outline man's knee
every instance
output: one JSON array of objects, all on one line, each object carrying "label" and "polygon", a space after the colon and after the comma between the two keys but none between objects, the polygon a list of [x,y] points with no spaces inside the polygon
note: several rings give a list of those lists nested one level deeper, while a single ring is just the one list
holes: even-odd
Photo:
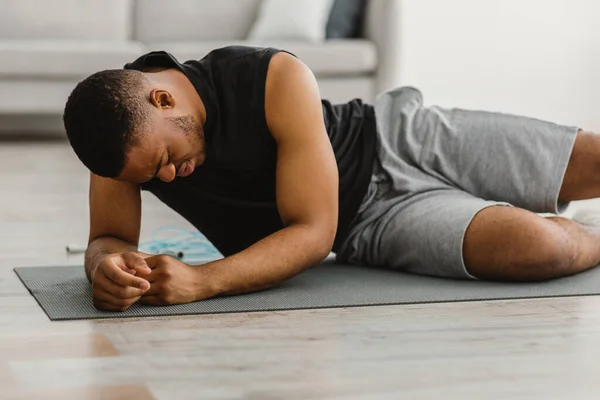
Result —
[{"label": "man's knee", "polygon": [[554,221],[540,217],[526,210],[508,207],[490,207],[482,211],[474,218],[465,235],[463,247],[463,255],[467,269],[473,276],[483,279],[526,281],[544,280],[567,275],[575,256],[575,251],[566,231]]},{"label": "man's knee", "polygon": [[541,218],[540,224],[536,229],[540,231],[533,239],[531,246],[531,259],[523,261],[524,268],[528,268],[532,270],[532,280],[538,280],[549,279],[567,275],[571,269],[572,265],[575,261],[576,251],[566,231],[558,224],[549,219]]}]

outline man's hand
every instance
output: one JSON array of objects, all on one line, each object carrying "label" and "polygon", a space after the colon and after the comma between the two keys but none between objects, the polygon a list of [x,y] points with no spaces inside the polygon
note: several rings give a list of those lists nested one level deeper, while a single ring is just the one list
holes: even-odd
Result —
[{"label": "man's hand", "polygon": [[150,282],[151,288],[140,298],[140,303],[151,305],[171,305],[188,303],[208,298],[214,295],[209,286],[207,281],[201,277],[202,267],[192,267],[172,257],[163,254],[146,258],[145,261],[152,271],[146,278]]},{"label": "man's hand", "polygon": [[150,289],[150,285],[147,280],[135,275],[147,275],[152,272],[144,260],[144,255],[134,252],[129,252],[120,254],[110,254],[102,258],[92,273],[92,288],[93,304],[97,309],[107,311],[125,311],[145,293]]}]

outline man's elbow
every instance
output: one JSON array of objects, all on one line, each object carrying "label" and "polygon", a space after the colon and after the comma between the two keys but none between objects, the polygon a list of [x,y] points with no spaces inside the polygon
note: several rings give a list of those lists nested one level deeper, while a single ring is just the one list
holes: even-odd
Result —
[{"label": "man's elbow", "polygon": [[314,219],[311,221],[297,221],[286,224],[286,227],[293,227],[298,230],[297,245],[301,245],[306,258],[306,262],[311,265],[315,265],[322,261],[331,253],[335,240],[337,229],[337,220],[333,221],[327,221]]},{"label": "man's elbow", "polygon": [[315,258],[319,258],[317,262],[319,262],[323,260],[331,253],[333,246],[335,238],[337,227],[328,225],[326,226],[321,225],[319,226],[315,226],[314,233],[312,236],[313,242],[313,246]]}]

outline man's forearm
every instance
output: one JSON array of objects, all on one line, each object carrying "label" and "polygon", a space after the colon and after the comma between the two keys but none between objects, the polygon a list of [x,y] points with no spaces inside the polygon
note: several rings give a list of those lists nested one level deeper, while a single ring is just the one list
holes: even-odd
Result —
[{"label": "man's forearm", "polygon": [[112,237],[105,236],[94,239],[88,246],[85,256],[85,269],[87,277],[91,282],[91,276],[99,261],[106,255],[116,253],[121,253],[133,251],[137,251],[137,247],[131,243]]},{"label": "man's forearm", "polygon": [[[241,294],[265,289],[277,285],[325,259],[331,250],[330,240],[324,238],[317,229],[303,225],[291,225],[267,237],[245,250],[232,256],[206,264],[199,268],[199,280],[206,279],[212,288],[209,296]],[[201,293],[200,299],[207,297]]]}]

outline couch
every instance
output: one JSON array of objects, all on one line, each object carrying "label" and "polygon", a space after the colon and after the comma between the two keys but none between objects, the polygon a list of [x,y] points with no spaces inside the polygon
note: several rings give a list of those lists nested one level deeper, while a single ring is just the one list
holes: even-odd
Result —
[{"label": "couch", "polygon": [[353,39],[338,39],[315,43],[277,41],[253,42],[244,40],[256,17],[260,0],[54,0],[50,1],[30,0],[0,0],[0,94],[0,131],[8,132],[62,131],[61,116],[66,98],[77,82],[93,72],[104,69],[120,68],[126,63],[151,50],[168,50],[181,61],[201,58],[212,49],[230,44],[243,44],[281,47],[294,53],[310,67],[318,79],[322,97],[335,102],[346,101],[356,97],[369,101],[379,92],[398,84],[399,53],[398,46],[400,0],[368,0],[362,38]]}]

